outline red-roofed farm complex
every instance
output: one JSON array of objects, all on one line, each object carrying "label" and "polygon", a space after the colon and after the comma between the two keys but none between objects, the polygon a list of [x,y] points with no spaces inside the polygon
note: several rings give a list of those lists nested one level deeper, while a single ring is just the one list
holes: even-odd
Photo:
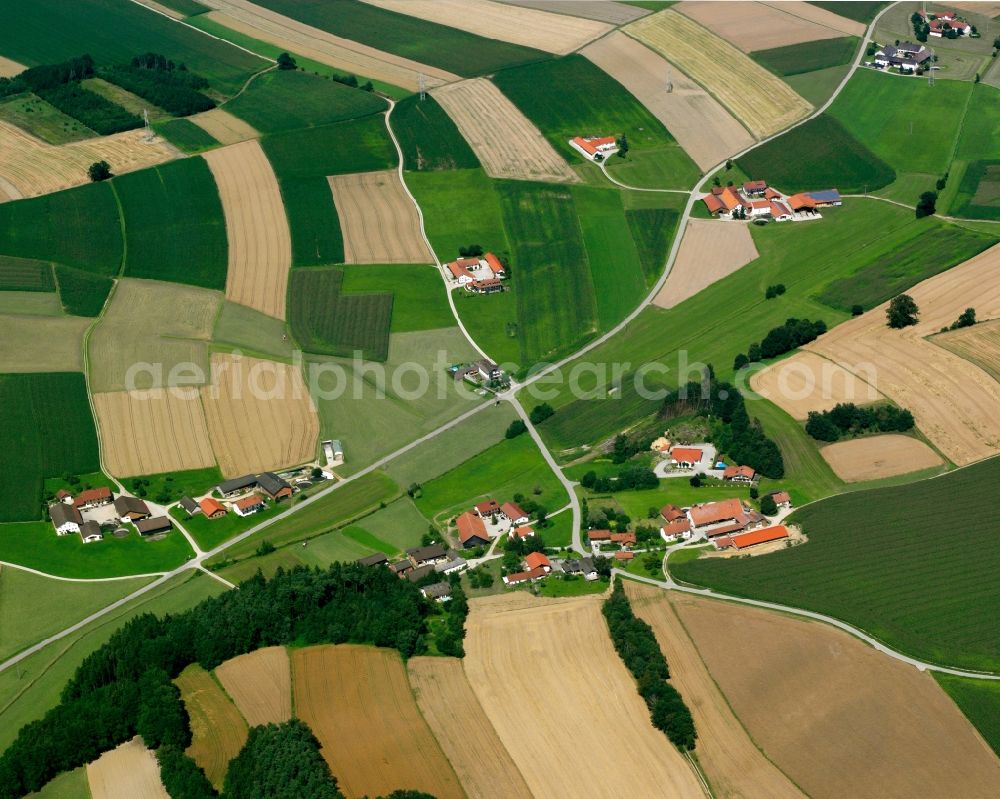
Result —
[{"label": "red-roofed farm complex", "polygon": [[444,265],[448,279],[453,285],[464,286],[466,290],[472,293],[487,294],[498,293],[504,290],[504,281],[507,276],[507,270],[498,256],[491,252],[487,252],[481,256],[461,257]]},{"label": "red-roofed farm complex", "polygon": [[616,137],[612,136],[598,137],[583,137],[577,136],[569,141],[570,146],[579,152],[587,159],[598,163],[619,150]]},{"label": "red-roofed farm complex", "polygon": [[721,219],[734,220],[807,221],[822,218],[817,209],[829,206],[840,206],[842,202],[839,192],[835,189],[802,193],[786,196],[767,184],[766,180],[755,180],[744,183],[742,187],[730,186],[717,186],[701,199],[710,214]]}]

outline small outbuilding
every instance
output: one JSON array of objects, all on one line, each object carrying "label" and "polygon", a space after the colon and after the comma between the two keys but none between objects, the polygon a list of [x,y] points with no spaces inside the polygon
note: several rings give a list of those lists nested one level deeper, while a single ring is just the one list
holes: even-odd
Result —
[{"label": "small outbuilding", "polygon": [[140,535],[147,536],[167,532],[172,529],[172,522],[168,517],[164,516],[136,520],[135,524],[136,528]]}]

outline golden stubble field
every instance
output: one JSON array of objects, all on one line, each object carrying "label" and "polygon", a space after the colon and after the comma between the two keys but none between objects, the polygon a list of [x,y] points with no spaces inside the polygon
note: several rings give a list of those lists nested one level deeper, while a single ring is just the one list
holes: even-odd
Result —
[{"label": "golden stubble field", "polygon": [[249,124],[221,108],[216,108],[187,117],[188,119],[224,145],[234,144],[259,137],[259,132]]},{"label": "golden stubble field", "polygon": [[623,30],[667,58],[687,75],[706,89],[717,99],[758,138],[764,138],[778,132],[808,115],[812,108],[811,104],[794,92],[788,85],[759,65],[738,49],[686,16],[668,8],[632,23]]},{"label": "golden stubble field", "polygon": [[974,326],[932,336],[930,339],[935,345],[951,352],[981,368],[996,380],[1000,381],[1000,318],[979,323]]},{"label": "golden stubble field", "polygon": [[730,603],[676,593],[670,600],[683,626],[728,704],[767,758],[813,799],[916,797],[923,799],[984,799],[995,796],[1000,780],[1000,761],[930,675],[891,658],[828,625]]},{"label": "golden stubble field", "polygon": [[757,258],[758,253],[747,225],[739,222],[729,222],[718,220],[700,220],[690,219],[685,229],[676,260],[662,288],[653,301],[655,305],[664,308],[672,308],[713,283],[731,274]]},{"label": "golden stubble field", "polygon": [[215,675],[246,721],[251,726],[285,722],[292,718],[290,661],[286,649],[281,646],[270,646],[227,660],[215,669]]},{"label": "golden stubble field", "polygon": [[405,191],[399,176],[395,170],[338,175],[328,178],[342,231],[345,257],[345,263],[387,264],[392,263],[431,263],[434,259],[423,239],[416,207]]},{"label": "golden stubble field", "polygon": [[634,680],[614,650],[601,610],[602,596],[544,601],[519,592],[471,600],[467,627],[465,668],[468,679],[486,714],[535,796],[648,797],[703,799],[701,784],[685,758],[649,720],[649,711],[637,691]]},{"label": "golden stubble field", "polygon": [[[681,146],[703,171],[721,163],[726,157],[752,145],[754,140],[746,128],[700,85],[692,80],[650,48],[617,30],[585,47],[581,53],[633,93],[666,127]],[[668,72],[673,86],[673,92],[665,92]]]},{"label": "golden stubble field", "polygon": [[926,443],[914,437],[896,434],[887,434],[837,442],[822,447],[819,452],[838,476],[847,483],[890,477],[942,465],[944,461]]},{"label": "golden stubble field", "polygon": [[0,77],[13,77],[27,68],[22,64],[6,57],[0,55]]},{"label": "golden stubble field", "polygon": [[575,182],[578,178],[565,161],[535,127],[507,97],[488,78],[471,78],[436,89],[431,93],[456,124],[463,136],[475,152],[487,173],[492,177],[540,181]]},{"label": "golden stubble field", "polygon": [[291,266],[291,245],[290,232],[277,180],[271,165],[257,140],[250,140],[203,154],[218,187],[225,218],[228,243],[228,265],[225,298],[281,320],[285,319],[288,272]]},{"label": "golden stubble field", "polygon": [[92,799],[171,799],[160,781],[159,766],[153,753],[145,747],[141,739],[137,737],[107,752],[97,760],[87,765],[87,778]]},{"label": "golden stubble field", "polygon": [[[345,795],[350,798],[388,794],[396,789],[407,788],[425,791],[441,799],[461,799],[465,795],[453,770],[416,705],[404,665],[397,651],[357,645],[324,645],[292,650],[293,685],[296,715],[308,724],[322,745],[322,752]],[[475,747],[478,742],[468,741],[467,745]]]}]

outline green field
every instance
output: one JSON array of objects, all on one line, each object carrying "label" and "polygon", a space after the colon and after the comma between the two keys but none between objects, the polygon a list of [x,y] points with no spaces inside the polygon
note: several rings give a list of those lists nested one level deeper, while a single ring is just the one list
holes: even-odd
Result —
[{"label": "green field", "polygon": [[188,154],[196,154],[221,145],[217,140],[201,128],[188,120],[181,118],[153,124],[153,129],[172,144]]},{"label": "green field", "polygon": [[122,205],[127,244],[125,272],[128,276],[183,283],[213,289],[225,289],[228,245],[222,207],[215,181],[204,159],[196,157],[178,160],[115,178],[114,185]]},{"label": "green field", "polygon": [[476,168],[480,166],[478,159],[453,122],[432,96],[428,95],[422,100],[415,94],[397,103],[391,114],[391,124],[404,154],[404,165],[407,170],[424,171],[450,170]]},{"label": "green field", "polygon": [[30,66],[60,62],[87,52],[100,64],[123,63],[138,53],[151,52],[161,53],[176,61],[185,63],[190,70],[207,78],[215,89],[225,94],[234,94],[251,73],[264,67],[266,62],[250,54],[179,24],[136,3],[113,0],[81,0],[68,5],[60,0],[41,0],[27,4],[11,0],[0,0],[0,16],[18,21],[16,28],[8,26],[0,34],[0,50],[5,56]]},{"label": "green field", "polygon": [[859,41],[858,37],[845,37],[805,42],[765,50],[755,51],[750,54],[753,59],[776,74],[783,77],[836,67],[850,62],[858,47]]},{"label": "green field", "polygon": [[55,262],[110,276],[117,275],[121,266],[123,244],[117,204],[110,184],[100,182],[34,198],[0,204],[0,248],[2,254]]},{"label": "green field", "polygon": [[386,101],[372,93],[353,88],[326,78],[295,70],[272,70],[257,77],[244,92],[225,105],[225,110],[244,120],[263,134],[324,125],[366,116],[383,111],[388,107]]},{"label": "green field", "polygon": [[296,269],[291,274],[289,308],[289,324],[294,337],[305,350],[312,353],[351,357],[358,351],[364,359],[383,361],[388,357],[390,327],[393,305],[393,295],[390,291],[352,294],[345,293],[343,286],[344,271],[339,268]]},{"label": "green field", "polygon": [[[574,136],[626,135],[632,155],[646,157],[641,167],[618,176],[625,181],[628,174],[652,171],[662,180],[657,187],[687,188],[696,180],[700,171],[660,122],[624,87],[583,56],[576,54],[565,57],[502,71],[492,78],[497,85],[571,163],[582,161],[582,156],[567,143]],[[629,159],[609,158],[609,166],[625,165]],[[638,185],[648,185],[649,181],[637,182]]]},{"label": "green field", "polygon": [[5,660],[20,651],[70,626],[88,615],[129,594],[149,582],[148,578],[100,582],[70,582],[50,579],[9,567],[0,569],[0,660]]},{"label": "green field", "polygon": [[852,2],[835,1],[831,2],[810,2],[810,4],[827,10],[840,16],[867,24],[875,17],[879,10],[885,6],[886,2],[866,0],[852,0]]},{"label": "green field", "polygon": [[965,678],[936,672],[932,672],[933,677],[955,702],[966,716],[996,753],[1000,756],[1000,682]]},{"label": "green field", "polygon": [[[994,459],[932,479],[908,485],[842,495],[809,506],[795,513],[790,521],[801,524],[809,543],[758,558],[696,561],[674,567],[675,577],[726,593],[756,597],[821,612],[843,619],[907,654],[954,667],[988,670],[1000,670],[1000,597],[992,586],[1000,554],[997,519],[981,510],[984,494],[1000,475],[1000,459]],[[947,509],[947,526],[941,527],[941,509]]]},{"label": "green field", "polygon": [[428,521],[420,514],[410,497],[403,496],[344,530],[345,535],[355,541],[376,551],[381,551],[389,555],[420,545],[421,538],[428,530]]},{"label": "green field", "polygon": [[53,276],[52,264],[46,261],[20,258],[9,256],[0,256],[0,291],[17,291],[50,292],[57,291]]},{"label": "green field", "polygon": [[838,67],[834,67],[785,77],[785,81],[797,93],[818,108],[826,102],[840,83],[850,67],[846,64]]},{"label": "green field", "polygon": [[29,92],[9,98],[0,103],[0,119],[11,123],[25,130],[46,142],[57,145],[92,137],[98,135],[75,119],[63,113],[49,103]]},{"label": "green field", "polygon": [[92,799],[85,767],[80,767],[72,771],[63,773],[51,781],[38,792],[29,795],[31,799]]},{"label": "green field", "polygon": [[158,0],[159,4],[167,7],[187,16],[192,16],[208,12],[210,8],[194,0]]},{"label": "green field", "polygon": [[251,355],[287,362],[291,361],[295,345],[286,334],[286,324],[282,321],[245,306],[232,302],[224,301],[212,334],[213,348],[227,351],[238,350]]},{"label": "green field", "polygon": [[506,370],[515,372],[524,367],[518,317],[518,293],[515,286],[509,282],[504,293],[484,296],[464,291],[457,291],[453,293],[457,311],[467,331],[478,346],[488,351],[491,357]]},{"label": "green field", "polygon": [[64,315],[58,295],[54,293],[11,291],[0,291],[0,314],[23,315],[58,316]]},{"label": "green field", "polygon": [[79,372],[8,375],[0,375],[0,405],[5,411],[5,423],[0,429],[0,449],[5,455],[0,461],[0,481],[5,487],[5,500],[0,507],[0,522],[43,519],[42,492],[44,478],[66,474],[83,474],[99,470],[98,442],[87,396],[84,376]]},{"label": "green field", "polygon": [[[138,496],[143,496],[143,492],[151,499],[161,504],[168,504],[176,501],[185,496],[197,496],[205,493],[222,481],[223,477],[217,466],[174,472],[127,477],[122,480],[126,487]],[[138,480],[144,483],[141,489],[134,482]]]},{"label": "green field", "polygon": [[852,135],[837,119],[827,114],[823,114],[756,148],[735,160],[738,167],[753,179],[762,179],[788,193],[834,187],[845,193],[862,193],[886,186],[896,178],[892,168]]},{"label": "green field", "polygon": [[681,216],[680,212],[673,208],[648,208],[630,209],[625,212],[626,218],[644,275],[647,287],[651,287],[662,273],[666,263],[666,259]]},{"label": "green field", "polygon": [[447,299],[446,290],[438,270],[425,265],[403,265],[397,264],[383,265],[361,264],[344,266],[342,290],[349,295],[357,293],[391,292],[393,297],[390,329],[392,333],[398,333],[445,328],[454,325],[454,320]]},{"label": "green field", "polygon": [[951,213],[958,216],[974,218],[1000,220],[1000,160],[977,160],[968,164],[959,184],[955,198],[951,205]]},{"label": "green field", "polygon": [[342,37],[464,76],[484,75],[507,66],[549,58],[549,54],[536,50],[482,37],[456,29],[351,0],[343,0],[335,4],[313,2],[303,3],[298,0],[262,0],[261,5],[292,18]]},{"label": "green field", "polygon": [[55,271],[61,303],[66,313],[79,316],[92,317],[99,316],[114,284],[111,278],[61,265],[55,265]]},{"label": "green field", "polygon": [[209,519],[200,513],[192,516],[180,507],[175,507],[170,510],[170,515],[180,523],[191,535],[203,551],[209,551],[232,537],[281,512],[286,506],[275,506],[272,502],[268,508],[245,518],[231,511],[224,517],[217,519]]}]

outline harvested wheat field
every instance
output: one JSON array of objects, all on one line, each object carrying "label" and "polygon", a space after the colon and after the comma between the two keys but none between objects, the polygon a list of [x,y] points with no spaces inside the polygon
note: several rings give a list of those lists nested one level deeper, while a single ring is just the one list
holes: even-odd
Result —
[{"label": "harvested wheat field", "polygon": [[285,320],[286,290],[291,260],[290,232],[276,176],[258,141],[253,140],[215,150],[204,155],[218,187],[225,217],[228,245],[228,266],[225,298],[281,320]]},{"label": "harvested wheat field", "polygon": [[291,718],[291,678],[289,657],[285,648],[280,646],[271,646],[227,660],[215,669],[215,675],[250,726],[256,726],[272,723],[281,723]]},{"label": "harvested wheat field", "polygon": [[195,664],[186,668],[175,680],[190,718],[192,742],[185,752],[204,770],[209,780],[217,789],[221,789],[230,760],[240,752],[248,736],[248,725],[232,701],[208,672]]},{"label": "harvested wheat field", "polygon": [[[789,358],[775,362],[764,369],[751,375],[750,387],[763,397],[776,404],[795,419],[806,420],[810,411],[826,411],[843,402],[853,402],[857,404],[869,404],[885,398],[858,374],[865,374],[862,367],[857,367],[857,374],[830,360],[815,353],[801,350]],[[877,378],[876,373],[869,373],[873,380]]]},{"label": "harvested wheat field", "polygon": [[992,18],[1000,17],[1000,3],[990,2],[984,2],[981,0],[963,0],[965,1],[948,4],[951,6]]},{"label": "harvested wheat field", "polygon": [[611,25],[593,20],[484,0],[363,0],[369,4],[487,37],[562,55],[570,53],[611,30]]},{"label": "harvested wheat field", "polygon": [[[685,0],[676,6],[677,10],[746,52],[769,49],[804,42],[841,37],[845,35],[864,35],[865,26],[806,3],[776,3]],[[802,13],[804,8],[812,10]]]},{"label": "harvested wheat field", "polygon": [[831,626],[745,606],[678,594],[671,599],[676,612],[709,671],[735,713],[764,754],[813,799],[916,797],[923,799],[995,797],[1000,780],[1000,761],[930,675],[889,657]]},{"label": "harvested wheat field", "polygon": [[202,387],[202,397],[211,445],[223,475],[227,477],[280,468],[310,461],[315,456],[319,427],[316,411],[299,369],[292,365],[223,353],[213,353],[212,358],[212,384]]},{"label": "harvested wheat field", "polygon": [[189,116],[188,120],[197,125],[222,144],[227,145],[238,143],[260,137],[259,132],[249,124],[221,108],[216,108]]},{"label": "harvested wheat field", "polygon": [[924,442],[908,435],[887,434],[837,442],[822,447],[819,451],[838,477],[848,483],[890,477],[943,465],[943,460]]},{"label": "harvested wheat field", "polygon": [[[407,666],[410,681],[420,710],[452,765],[469,799],[531,799],[532,795],[523,778],[484,712],[466,677],[461,659],[439,657],[417,657],[409,660]],[[469,747],[469,741],[475,741],[475,746]]]},{"label": "harvested wheat field", "polygon": [[105,137],[101,137],[55,146],[38,139],[12,124],[0,120],[0,201],[45,194],[89,182],[87,168],[96,161],[104,160],[109,163],[113,172],[119,174],[158,164],[176,157],[180,154],[174,147],[158,137],[152,142],[145,142],[143,130],[131,130]]},{"label": "harvested wheat field", "polygon": [[653,302],[661,308],[671,308],[696,294],[713,283],[731,274],[759,256],[747,224],[728,223],[717,220],[691,220],[688,223],[675,261],[666,281]]},{"label": "harvested wheat field", "polygon": [[689,638],[674,609],[673,600],[678,594],[626,580],[624,586],[637,616],[651,625],[671,670],[671,682],[680,693],[691,710],[698,733],[697,752],[698,759],[718,799],[805,799],[805,795],[760,751],[730,707]]},{"label": "harvested wheat field", "polygon": [[399,176],[395,170],[332,176],[328,178],[342,231],[346,263],[369,263],[376,264],[399,263],[431,263],[434,259],[423,239],[416,207],[405,191]]},{"label": "harvested wheat field", "polygon": [[13,77],[26,69],[25,65],[0,55],[0,77]]},{"label": "harvested wheat field", "polygon": [[812,108],[811,104],[797,94],[785,83],[736,48],[687,17],[671,9],[667,9],[633,23],[623,29],[664,56],[714,96],[758,138],[766,138],[808,115]]},{"label": "harvested wheat field", "polygon": [[605,22],[615,25],[625,24],[648,14],[647,10],[611,0],[502,0],[504,4],[530,8]]},{"label": "harvested wheat field", "polygon": [[[182,389],[158,389],[132,392],[124,391],[92,394],[100,435],[102,459],[111,475],[121,477],[187,470],[214,466],[216,461],[209,443],[205,414],[198,396],[198,388],[191,387]],[[191,396],[176,396],[180,391]]]},{"label": "harvested wheat field", "polygon": [[159,765],[153,753],[145,747],[140,737],[135,738],[104,754],[86,767],[90,791],[92,799],[171,799],[161,783]]},{"label": "harvested wheat field", "polygon": [[[703,88],[643,44],[618,30],[582,49],[582,54],[628,89],[665,125],[676,140],[701,169],[707,170],[724,161],[727,157],[752,145],[754,140],[746,128]],[[663,90],[669,68],[674,91],[668,93]]]},{"label": "harvested wheat field", "polygon": [[73,316],[56,316],[0,315],[0,341],[3,345],[0,349],[0,373],[78,371],[83,371],[83,336],[92,319]]},{"label": "harvested wheat field", "polygon": [[419,76],[424,75],[425,85],[429,87],[460,79],[452,73],[337,36],[315,27],[300,22],[246,0],[206,0],[204,4],[214,9],[206,17],[236,32],[262,40],[275,46],[346,72],[389,83],[413,91],[419,89]]},{"label": "harvested wheat field", "polygon": [[432,93],[457,126],[488,173],[491,177],[543,181],[574,181],[578,179],[567,163],[534,126],[492,82],[485,78],[476,78],[458,82],[436,89]]},{"label": "harvested wheat field", "polygon": [[296,715],[309,725],[322,745],[322,753],[338,781],[341,791],[349,798],[382,795],[404,788],[425,791],[441,799],[459,798],[465,795],[453,770],[416,705],[402,660],[396,650],[354,645],[328,645],[297,649],[291,652]]},{"label": "harvested wheat field", "polygon": [[1000,318],[1000,281],[995,280],[1000,263],[1000,244],[951,269],[922,282],[908,291],[921,310],[918,324],[898,331],[886,327],[886,303],[837,327],[806,347],[857,372],[856,364],[870,364],[877,379],[878,390],[913,413],[918,427],[954,464],[966,464],[1000,452],[1000,384],[978,366],[936,345],[925,338],[955,321],[965,308],[974,306],[980,318]]},{"label": "harvested wheat field", "polygon": [[157,2],[154,0],[138,0],[139,3],[157,12],[178,20],[184,19],[185,15],[182,13],[170,7]]},{"label": "harvested wheat field", "polygon": [[1000,382],[1000,318],[978,323],[974,326],[936,335],[930,338],[933,343],[980,367],[996,380]]},{"label": "harvested wheat field", "polygon": [[465,668],[468,679],[485,712],[535,796],[648,797],[703,799],[699,780],[685,758],[649,720],[649,712],[632,677],[614,650],[601,610],[602,596],[543,601],[519,591],[470,601],[471,610],[467,625]]}]

